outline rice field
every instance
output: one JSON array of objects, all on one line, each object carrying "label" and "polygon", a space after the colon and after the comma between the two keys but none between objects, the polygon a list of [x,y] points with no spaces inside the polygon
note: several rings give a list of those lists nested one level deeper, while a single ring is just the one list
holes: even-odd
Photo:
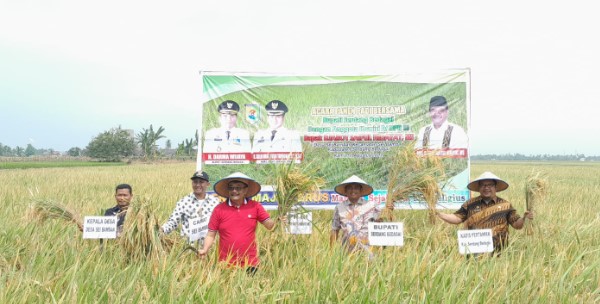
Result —
[{"label": "rice field", "polygon": [[26,161],[8,161],[0,160],[0,170],[7,169],[21,169],[44,168],[49,168],[58,167],[62,168],[67,167],[87,167],[110,166],[121,166],[126,164],[121,162],[116,163],[110,162],[84,161]]},{"label": "rice field", "polygon": [[114,206],[114,187],[120,183],[130,183],[134,189],[134,202],[150,203],[157,218],[164,223],[179,198],[191,191],[190,177],[196,163],[158,164],[140,164],[112,167],[51,168],[0,171],[0,219],[0,303],[253,303],[600,303],[600,163],[472,163],[472,178],[488,170],[510,182],[510,188],[498,195],[512,202],[521,215],[525,207],[525,189],[527,178],[533,171],[542,171],[548,175],[549,185],[546,203],[537,205],[533,235],[511,229],[510,247],[498,258],[467,259],[457,252],[456,231],[462,227],[442,223],[430,224],[426,211],[395,211],[395,220],[404,222],[406,246],[380,249],[370,261],[364,253],[348,254],[338,246],[330,248],[328,244],[331,211],[314,211],[315,228],[311,236],[287,236],[277,229],[272,233],[259,226],[258,237],[262,263],[255,277],[247,276],[244,270],[226,268],[217,264],[215,247],[207,260],[199,260],[182,240],[161,255],[144,259],[129,259],[125,248],[114,241],[105,242],[102,251],[97,240],[83,240],[76,225],[61,220],[33,221],[27,217],[28,206],[34,200],[52,200],[84,215],[100,215],[103,209]]}]

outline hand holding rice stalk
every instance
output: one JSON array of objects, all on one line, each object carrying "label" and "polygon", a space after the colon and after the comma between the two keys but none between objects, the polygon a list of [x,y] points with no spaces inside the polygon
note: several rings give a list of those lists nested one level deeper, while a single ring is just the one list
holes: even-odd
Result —
[{"label": "hand holding rice stalk", "polygon": [[27,216],[28,218],[40,221],[42,222],[48,219],[61,219],[67,221],[67,222],[76,224],[79,230],[83,232],[83,223],[80,216],[76,213],[65,207],[55,202],[48,200],[34,199],[30,206]]},{"label": "hand holding rice stalk", "polygon": [[[536,205],[544,204],[547,192],[548,182],[546,175],[539,172],[533,172],[527,177],[526,188],[526,207],[527,211],[533,212]],[[532,221],[526,221],[525,228],[527,234],[532,236],[533,232],[533,225],[534,225]]]},{"label": "hand holding rice stalk", "polygon": [[[292,162],[285,164],[278,164],[268,168],[273,170],[267,182],[274,186],[275,198],[278,204],[277,208],[279,216],[286,216],[291,209],[298,204],[299,196],[303,194],[318,192],[325,183],[322,177],[317,177],[318,169],[309,163],[298,164]],[[285,231],[285,223],[281,223],[282,231]]]},{"label": "hand holding rice stalk", "polygon": [[439,183],[445,179],[445,171],[441,158],[432,153],[428,153],[423,156],[418,156],[414,150],[414,142],[392,150],[387,187],[386,207],[382,213],[382,218],[392,222],[393,218],[394,202],[408,199],[411,197],[426,201],[428,207],[430,222],[434,225],[436,217],[436,206],[438,198],[441,194]]}]

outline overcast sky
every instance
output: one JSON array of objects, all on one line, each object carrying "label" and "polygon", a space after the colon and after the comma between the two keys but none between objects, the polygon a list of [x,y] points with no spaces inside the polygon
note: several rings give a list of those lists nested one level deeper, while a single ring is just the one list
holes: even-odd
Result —
[{"label": "overcast sky", "polygon": [[600,49],[598,35],[600,19],[590,1],[571,1],[556,5],[546,1],[413,1],[310,1],[259,0],[245,1],[160,1],[104,1],[0,0],[0,143],[14,147],[27,145],[64,151],[74,146],[85,147],[95,135],[118,125],[138,132],[151,124],[165,127],[165,134],[174,144],[192,136],[197,126],[200,92],[200,70],[330,74],[364,74],[459,68],[471,68],[471,119],[470,140],[472,154],[504,153],[600,155],[599,94]]}]

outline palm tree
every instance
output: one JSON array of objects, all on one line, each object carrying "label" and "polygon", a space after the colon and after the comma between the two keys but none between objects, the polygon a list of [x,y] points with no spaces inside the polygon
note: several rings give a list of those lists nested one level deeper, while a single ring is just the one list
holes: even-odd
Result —
[{"label": "palm tree", "polygon": [[139,133],[137,134],[136,139],[139,144],[140,144],[144,158],[155,158],[157,151],[157,146],[156,142],[160,139],[165,138],[165,136],[161,134],[166,130],[161,126],[154,132],[152,123],[148,129],[144,129]]},{"label": "palm tree", "polygon": [[152,140],[152,154],[153,158],[156,157],[156,156],[158,152],[158,145],[155,143],[160,139],[165,138],[167,137],[161,134],[165,131],[164,127],[160,126],[156,132],[153,131],[152,126],[151,124],[150,126],[150,132]]},{"label": "palm tree", "polygon": [[186,155],[190,156],[193,154],[194,144],[194,140],[193,138],[191,139],[185,139],[185,143],[184,147]]}]

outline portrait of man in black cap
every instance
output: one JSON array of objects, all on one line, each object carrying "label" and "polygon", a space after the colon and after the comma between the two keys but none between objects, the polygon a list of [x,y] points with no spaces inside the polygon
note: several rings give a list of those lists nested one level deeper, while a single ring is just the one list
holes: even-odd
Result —
[{"label": "portrait of man in black cap", "polygon": [[415,147],[419,149],[424,148],[428,149],[467,148],[468,146],[468,138],[463,128],[453,123],[447,121],[449,110],[447,101],[444,96],[435,96],[430,99],[429,108],[429,113],[432,123],[421,128],[417,136]]},{"label": "portrait of man in black cap", "polygon": [[249,132],[243,129],[237,127],[237,120],[240,107],[235,101],[230,100],[226,100],[219,105],[217,109],[219,114],[220,127],[211,129],[207,131],[204,137],[204,145],[203,152],[208,153],[226,153],[231,152],[235,153],[246,152],[251,153],[250,137]]},{"label": "portrait of man in black cap", "polygon": [[288,111],[286,104],[278,100],[273,100],[266,104],[265,108],[267,115],[268,128],[257,131],[254,136],[253,143],[253,152],[302,152],[302,146],[300,138],[300,134],[296,131],[287,129],[284,125],[285,116]]}]

